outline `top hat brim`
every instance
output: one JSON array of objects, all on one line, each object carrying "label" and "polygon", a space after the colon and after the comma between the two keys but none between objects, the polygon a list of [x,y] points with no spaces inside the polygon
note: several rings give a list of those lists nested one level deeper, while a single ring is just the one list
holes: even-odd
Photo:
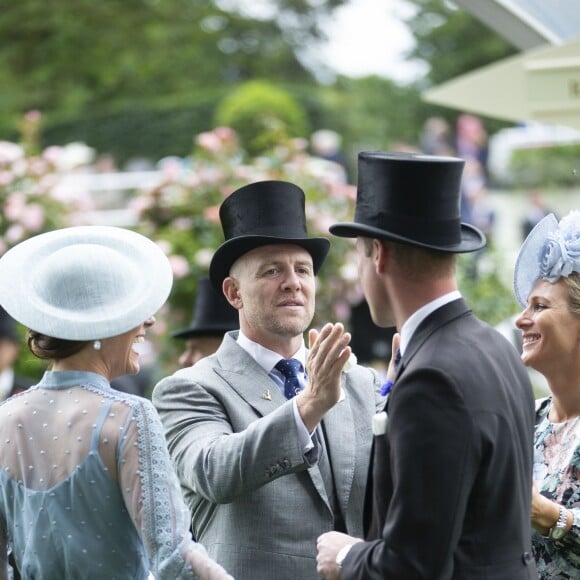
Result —
[{"label": "top hat brim", "polygon": [[220,337],[227,332],[235,329],[231,327],[219,326],[209,326],[201,327],[183,329],[172,334],[171,337],[178,339],[187,339],[201,336],[216,337]]},{"label": "top hat brim", "polygon": [[256,248],[267,245],[273,245],[290,244],[300,246],[309,252],[312,257],[314,274],[317,274],[325,259],[330,248],[330,243],[328,239],[320,237],[314,238],[283,238],[271,236],[241,236],[227,240],[215,252],[210,264],[209,273],[209,278],[215,290],[221,292],[223,280],[229,275],[230,268],[236,260],[246,253]]},{"label": "top hat brim", "polygon": [[486,236],[477,228],[469,224],[462,223],[460,228],[461,238],[458,243],[444,245],[427,243],[371,226],[354,222],[346,222],[333,225],[329,229],[332,234],[339,237],[355,238],[360,236],[364,237],[380,239],[416,246],[428,249],[451,253],[467,253],[476,251],[482,249],[486,244]]},{"label": "top hat brim", "polygon": [[542,219],[532,230],[523,243],[517,256],[514,271],[514,290],[516,298],[521,307],[525,308],[527,304],[528,298],[536,281],[541,277],[540,269],[542,262],[542,256],[546,242],[550,234],[558,229],[558,222],[554,214],[549,214]]}]

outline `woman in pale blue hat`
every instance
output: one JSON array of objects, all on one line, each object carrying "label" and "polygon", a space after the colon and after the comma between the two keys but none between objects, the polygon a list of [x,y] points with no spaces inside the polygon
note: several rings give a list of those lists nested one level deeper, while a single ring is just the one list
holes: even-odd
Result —
[{"label": "woman in pale blue hat", "polygon": [[516,262],[514,281],[515,294],[524,310],[515,321],[522,334],[523,348],[522,359],[525,364],[546,376],[551,395],[537,401],[534,453],[534,463],[532,503],[533,547],[540,579],[580,579],[580,211],[572,211],[559,222],[552,213],[539,222],[524,241]]},{"label": "woman in pale blue hat", "polygon": [[141,235],[119,227],[87,226],[59,230],[36,236],[14,247],[0,259],[0,302],[10,315],[29,329],[28,343],[33,354],[51,363],[39,384],[0,405],[0,579],[7,578],[6,553],[12,550],[20,576],[37,580],[126,579],[147,579],[152,572],[156,579],[199,578],[213,580],[231,578],[189,535],[190,518],[167,452],[161,424],[149,400],[111,389],[110,381],[118,376],[139,372],[139,355],[133,345],[143,341],[158,309],[164,304],[172,287],[172,274],[167,258],[156,244]]}]

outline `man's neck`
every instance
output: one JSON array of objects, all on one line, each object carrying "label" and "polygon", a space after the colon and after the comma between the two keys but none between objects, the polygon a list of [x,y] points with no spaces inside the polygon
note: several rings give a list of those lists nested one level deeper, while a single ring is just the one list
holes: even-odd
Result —
[{"label": "man's neck", "polygon": [[421,283],[414,282],[406,283],[398,281],[396,290],[393,295],[393,307],[397,328],[400,330],[408,319],[416,312],[428,304],[439,298],[457,290],[457,285],[454,278],[443,278]]}]

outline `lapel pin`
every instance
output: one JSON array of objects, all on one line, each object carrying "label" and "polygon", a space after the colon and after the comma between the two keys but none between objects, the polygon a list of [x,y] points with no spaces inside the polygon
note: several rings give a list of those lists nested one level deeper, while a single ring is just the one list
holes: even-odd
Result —
[{"label": "lapel pin", "polygon": [[271,400],[271,395],[269,390],[267,390],[262,394],[262,398],[269,401]]}]

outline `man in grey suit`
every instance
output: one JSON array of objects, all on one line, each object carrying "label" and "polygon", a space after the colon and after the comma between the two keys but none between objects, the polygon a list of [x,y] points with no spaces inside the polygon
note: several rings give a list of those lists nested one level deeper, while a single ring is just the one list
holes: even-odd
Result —
[{"label": "man in grey suit", "polygon": [[328,239],[307,237],[304,192],[292,183],[265,180],[242,187],[230,195],[219,208],[225,241],[216,251],[210,266],[210,279],[239,313],[240,330],[227,333],[217,352],[163,380],[154,388],[153,399],[165,427],[168,446],[191,512],[194,536],[206,546],[208,553],[240,580],[316,580],[315,539],[325,531],[337,530],[354,535],[362,535],[362,511],[372,438],[372,419],[381,402],[377,372],[350,363],[350,336],[341,324],[327,324],[319,331],[309,330],[309,351],[303,337],[313,318],[315,299],[315,276],[329,251]]},{"label": "man in grey suit", "polygon": [[459,293],[455,275],[456,253],[477,251],[485,245],[485,236],[475,227],[460,223],[459,199],[463,159],[394,153],[368,152],[359,154],[358,189],[354,222],[335,224],[329,230],[337,236],[356,237],[360,278],[374,322],[384,327],[395,323],[400,332],[399,363],[384,411],[375,416],[373,456],[365,507],[365,541],[334,532],[323,533],[318,541],[318,569],[325,580],[530,580],[537,577],[531,550],[530,511],[534,415],[534,400],[528,376],[517,351],[502,335],[475,317]]}]

